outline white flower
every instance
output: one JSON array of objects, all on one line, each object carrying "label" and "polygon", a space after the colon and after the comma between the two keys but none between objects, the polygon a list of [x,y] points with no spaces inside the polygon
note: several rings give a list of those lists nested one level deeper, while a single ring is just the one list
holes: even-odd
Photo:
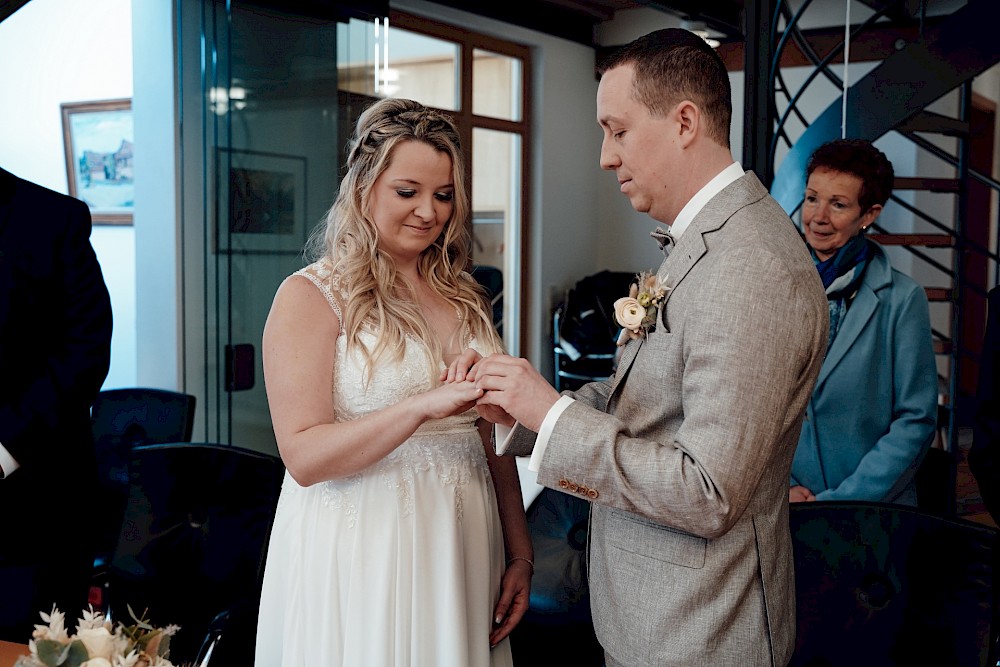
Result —
[{"label": "white flower", "polygon": [[[175,667],[166,657],[157,654],[161,651],[167,653],[163,640],[179,631],[179,626],[169,625],[163,628],[157,628],[143,615],[139,618],[129,609],[135,624],[127,626],[120,622],[114,625],[102,614],[92,609],[84,610],[78,622],[75,635],[70,636],[65,629],[65,615],[53,606],[52,612],[39,614],[46,624],[37,624],[28,645],[30,654],[19,658],[16,667],[51,667],[64,649],[71,651],[72,659],[64,663],[88,667]],[[41,644],[42,656],[38,655]]]},{"label": "white flower", "polygon": [[48,625],[35,624],[35,631],[32,636],[36,639],[48,639],[62,643],[68,643],[69,637],[65,627],[65,614],[54,606],[51,613],[40,612],[40,616]]},{"label": "white flower", "polygon": [[[85,628],[78,631],[77,637],[86,646],[91,663],[96,658],[104,659],[107,662],[112,657],[115,646],[115,641],[113,636],[103,625],[95,628]],[[87,667],[105,667],[102,665],[94,664]],[[109,662],[106,667],[111,667]]]},{"label": "white flower", "polygon": [[111,631],[110,623],[106,621],[104,614],[99,611],[94,611],[91,607],[82,611],[82,617],[78,619],[77,628],[77,633],[84,629],[102,627],[104,627]]},{"label": "white flower", "polygon": [[646,308],[640,304],[638,300],[632,297],[624,297],[615,301],[614,306],[615,318],[622,327],[636,331],[642,324],[642,322],[646,315]]},{"label": "white flower", "polygon": [[666,277],[661,281],[657,275],[644,272],[637,276],[637,282],[631,285],[628,297],[621,298],[614,303],[615,319],[623,327],[616,345],[621,346],[631,340],[642,338],[655,324],[658,311],[670,291],[666,284]]},{"label": "white flower", "polygon": [[96,657],[98,658],[93,658],[83,663],[81,663],[80,667],[112,667],[112,663],[108,659],[101,657]]}]

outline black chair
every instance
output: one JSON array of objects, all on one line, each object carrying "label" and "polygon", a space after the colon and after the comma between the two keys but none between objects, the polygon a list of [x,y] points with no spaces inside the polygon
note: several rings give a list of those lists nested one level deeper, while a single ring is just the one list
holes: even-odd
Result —
[{"label": "black chair", "polygon": [[483,265],[474,265],[470,275],[485,289],[490,300],[493,324],[499,334],[503,336],[503,273],[499,268]]},{"label": "black chair", "polygon": [[131,449],[141,445],[190,441],[192,436],[196,401],[195,396],[167,390],[147,388],[125,388],[101,391],[91,409],[91,420],[99,473],[99,484],[95,491],[95,501],[102,509],[95,531],[96,544],[95,567],[100,577],[107,565],[116,544],[128,494],[129,477],[128,472]]},{"label": "black chair", "polygon": [[790,665],[798,667],[883,667],[892,665],[983,666],[996,664],[995,643],[998,627],[996,614],[997,588],[993,575],[1000,533],[991,527],[930,514],[908,507],[878,503],[852,502],[792,503],[790,510],[790,526],[794,550],[797,610],[796,648]]},{"label": "black chair", "polygon": [[602,271],[579,281],[567,292],[563,301],[554,308],[552,326],[555,377],[554,384],[557,391],[576,389],[588,382],[605,379],[614,373],[616,361],[616,341],[620,328],[614,318],[613,303],[619,298],[627,296],[636,277],[634,273]]},{"label": "black chair", "polygon": [[267,543],[284,472],[280,458],[237,447],[205,443],[176,443],[135,447],[131,456],[129,500],[109,572],[109,598],[112,620],[128,621],[129,606],[137,613],[148,609],[148,618],[156,624],[178,624],[182,628],[171,640],[171,661],[175,664],[195,660],[207,637],[225,636],[227,640],[212,647],[211,666],[244,666],[253,664],[257,612]]},{"label": "black chair", "polygon": [[529,609],[510,637],[515,664],[519,667],[547,667],[554,664],[571,664],[577,667],[601,667],[604,663],[603,650],[595,636],[591,617],[589,589],[586,567],[586,547],[589,524],[589,503],[579,498],[550,489],[544,489],[527,510],[527,520],[534,551],[535,572],[532,581]]}]

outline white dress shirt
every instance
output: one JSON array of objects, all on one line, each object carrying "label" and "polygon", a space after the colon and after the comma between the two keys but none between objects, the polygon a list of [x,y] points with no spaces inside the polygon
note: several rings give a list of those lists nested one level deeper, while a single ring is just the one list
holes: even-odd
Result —
[{"label": "white dress shirt", "polygon": [[0,442],[0,479],[10,475],[17,469],[19,468],[19,464],[5,447]]}]

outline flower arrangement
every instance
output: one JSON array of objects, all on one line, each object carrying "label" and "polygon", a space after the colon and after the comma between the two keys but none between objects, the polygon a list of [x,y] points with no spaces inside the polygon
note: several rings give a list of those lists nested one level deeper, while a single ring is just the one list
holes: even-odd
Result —
[{"label": "flower arrangement", "polygon": [[19,658],[13,667],[174,667],[167,657],[170,638],[180,627],[172,625],[161,628],[153,627],[144,616],[137,618],[130,607],[129,612],[135,622],[128,626],[118,622],[117,628],[100,612],[85,609],[77,623],[75,635],[68,635],[65,624],[65,614],[54,607],[51,613],[40,612],[44,624],[36,624],[29,645],[30,654]]},{"label": "flower arrangement", "polygon": [[631,285],[629,295],[615,301],[614,305],[615,319],[622,328],[616,344],[621,346],[632,340],[644,337],[650,329],[655,326],[658,311],[672,288],[666,286],[666,277],[661,281],[657,275],[642,271],[637,277],[637,282]]}]

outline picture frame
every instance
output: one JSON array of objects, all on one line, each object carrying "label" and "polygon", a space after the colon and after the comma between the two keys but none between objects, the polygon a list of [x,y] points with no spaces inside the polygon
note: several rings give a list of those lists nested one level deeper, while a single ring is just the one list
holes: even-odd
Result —
[{"label": "picture frame", "polygon": [[214,239],[216,252],[222,253],[265,254],[300,254],[307,240],[306,210],[306,158],[301,156],[218,147],[216,154],[215,184],[216,220]]},{"label": "picture frame", "polygon": [[69,195],[88,203],[94,224],[132,225],[134,209],[134,127],[130,99],[108,100],[60,104]]}]

